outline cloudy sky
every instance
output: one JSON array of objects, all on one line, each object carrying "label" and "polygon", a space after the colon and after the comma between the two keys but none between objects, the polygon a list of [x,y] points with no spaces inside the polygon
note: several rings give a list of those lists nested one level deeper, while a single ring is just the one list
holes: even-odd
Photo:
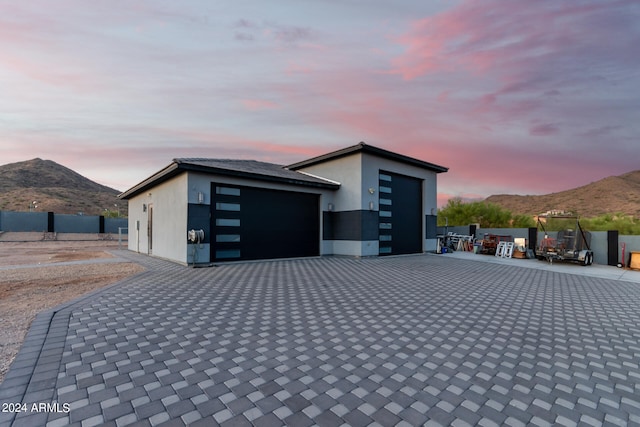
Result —
[{"label": "cloudy sky", "polygon": [[124,191],[181,156],[252,159],[286,164],[363,142],[451,168],[439,177],[440,203],[452,196],[475,198],[501,193],[541,194],[563,190],[640,168],[640,3],[635,0],[535,0],[401,0],[284,0],[90,1],[0,0],[0,165],[38,157],[56,161],[100,183]]}]

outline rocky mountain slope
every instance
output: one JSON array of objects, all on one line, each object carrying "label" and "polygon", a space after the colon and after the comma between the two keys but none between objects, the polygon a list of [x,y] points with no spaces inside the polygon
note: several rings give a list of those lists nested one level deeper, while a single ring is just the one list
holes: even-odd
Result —
[{"label": "rocky mountain slope", "polygon": [[562,210],[576,213],[582,217],[593,217],[608,213],[621,213],[640,218],[640,170],[617,176],[613,176],[576,188],[560,192],[543,195],[493,195],[484,200],[498,205],[516,214],[536,215],[552,210]]},{"label": "rocky mountain slope", "polygon": [[0,166],[0,210],[13,211],[27,211],[31,210],[60,213],[75,214],[82,213],[88,215],[117,215],[118,210],[121,216],[127,216],[127,203],[117,198],[119,191],[99,184],[53,161],[37,158],[28,161],[13,163]]}]

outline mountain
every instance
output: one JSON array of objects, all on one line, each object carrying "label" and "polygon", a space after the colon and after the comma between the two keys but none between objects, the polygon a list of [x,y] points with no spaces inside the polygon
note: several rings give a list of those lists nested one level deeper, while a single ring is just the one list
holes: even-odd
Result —
[{"label": "mountain", "polygon": [[484,201],[496,204],[516,214],[536,215],[552,210],[561,210],[573,212],[584,218],[597,216],[608,213],[621,213],[640,218],[640,170],[617,176],[611,176],[584,186],[560,192],[543,195],[492,195]]},{"label": "mountain", "polygon": [[0,210],[15,211],[26,211],[33,210],[35,200],[36,211],[49,211],[57,213],[77,214],[81,212],[88,215],[104,215],[107,210],[114,214],[119,211],[121,216],[127,216],[127,203],[117,198],[119,191],[96,183],[71,170],[53,161],[38,158],[30,160],[0,166]]}]

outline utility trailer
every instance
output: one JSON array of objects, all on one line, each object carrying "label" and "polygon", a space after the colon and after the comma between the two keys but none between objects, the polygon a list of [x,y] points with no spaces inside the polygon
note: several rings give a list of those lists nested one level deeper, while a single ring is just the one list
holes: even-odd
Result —
[{"label": "utility trailer", "polygon": [[[580,224],[577,216],[573,215],[542,215],[538,217],[538,231],[544,231],[544,237],[536,249],[536,257],[540,260],[545,260],[551,263],[554,261],[563,261],[579,263],[584,266],[592,265],[593,261],[593,252],[590,248],[591,236],[589,232],[584,230]],[[557,234],[555,238],[549,236],[548,230],[557,230]]]}]

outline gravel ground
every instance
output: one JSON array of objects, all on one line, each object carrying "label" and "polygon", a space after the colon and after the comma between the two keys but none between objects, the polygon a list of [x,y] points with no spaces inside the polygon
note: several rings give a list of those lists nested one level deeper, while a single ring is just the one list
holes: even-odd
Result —
[{"label": "gravel ground", "polygon": [[119,249],[117,241],[71,241],[67,240],[49,241],[27,241],[34,236],[29,235],[21,241],[7,241],[7,232],[0,241],[0,381],[1,383],[11,363],[15,357],[33,320],[39,312],[53,307],[142,271],[142,267],[136,264],[127,262],[102,264],[61,265],[57,263],[113,257],[106,251]]}]

